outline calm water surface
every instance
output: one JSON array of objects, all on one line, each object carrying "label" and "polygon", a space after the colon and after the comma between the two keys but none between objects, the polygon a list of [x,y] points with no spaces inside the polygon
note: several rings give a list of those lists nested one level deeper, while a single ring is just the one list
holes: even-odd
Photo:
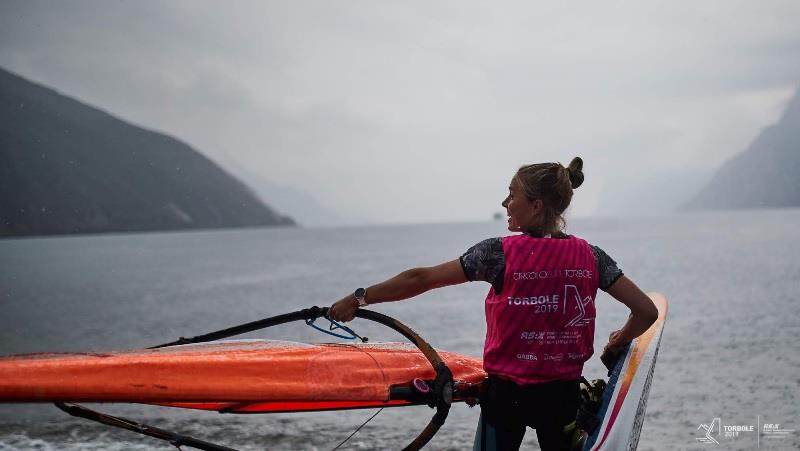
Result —
[{"label": "calm water surface", "polygon": [[[313,305],[327,305],[357,287],[374,283],[412,266],[429,265],[452,259],[479,240],[505,233],[502,223],[465,224],[319,229],[273,229],[0,240],[0,354],[52,351],[85,351],[143,347]],[[800,449],[800,319],[798,299],[800,283],[800,209],[709,213],[640,219],[573,219],[568,230],[604,248],[643,289],[665,293],[671,303],[639,449]],[[114,405],[102,407],[113,413],[133,416],[149,423],[243,449],[330,450],[375,411],[237,416],[140,406]],[[69,417],[49,405],[0,405],[0,449],[173,449],[169,444]],[[414,300],[374,307],[407,323],[439,349],[480,356],[485,331],[482,302],[489,284],[473,283],[427,293]],[[426,423],[432,412],[426,406],[384,410],[346,445],[345,449],[401,449]],[[459,450],[470,449],[479,410],[455,404],[447,422],[427,449]],[[716,418],[724,425],[779,423],[781,428],[798,430],[782,438],[756,437],[756,432],[718,438],[721,445],[700,444],[698,426]],[[602,348],[609,332],[623,324],[627,310],[605,294],[599,294],[596,351]],[[308,341],[331,341],[299,322],[248,336]],[[401,341],[400,337],[358,320],[352,326],[372,340]],[[603,373],[598,357],[586,365],[585,376],[600,377]],[[528,433],[524,449],[538,449],[533,432]]]}]

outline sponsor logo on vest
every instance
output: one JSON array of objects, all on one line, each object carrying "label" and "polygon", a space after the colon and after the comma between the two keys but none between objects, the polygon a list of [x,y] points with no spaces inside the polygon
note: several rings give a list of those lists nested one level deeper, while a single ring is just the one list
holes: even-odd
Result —
[{"label": "sponsor logo on vest", "polygon": [[567,331],[562,331],[558,333],[553,333],[553,340],[551,341],[548,340],[546,344],[554,344],[558,345],[565,344],[575,344],[579,343],[582,338],[582,331],[575,329]]},{"label": "sponsor logo on vest", "polygon": [[516,355],[516,359],[523,360],[534,361],[538,361],[537,355],[533,354],[520,353]]},{"label": "sponsor logo on vest", "polygon": [[547,361],[558,361],[556,362],[562,361],[564,356],[563,353],[555,354],[552,355],[544,353],[544,360]]},{"label": "sponsor logo on vest", "polygon": [[513,272],[513,280],[538,280],[550,278],[564,277],[565,278],[585,278],[589,279],[593,277],[593,273],[591,270],[581,269],[557,269],[553,270],[539,270],[523,272]]},{"label": "sponsor logo on vest", "polygon": [[573,360],[585,360],[587,355],[586,353],[568,353],[568,359]]},{"label": "sponsor logo on vest", "polygon": [[548,278],[550,273],[547,271],[534,271],[530,272],[513,272],[513,280],[535,280],[544,279]]},{"label": "sponsor logo on vest", "polygon": [[563,269],[564,277],[571,278],[592,278],[593,276],[592,271],[588,270],[580,269]]},{"label": "sponsor logo on vest", "polygon": [[523,331],[520,338],[524,340],[543,340],[545,336],[545,332],[527,331]]},{"label": "sponsor logo on vest", "polygon": [[[572,330],[556,331],[523,331],[520,336],[520,340],[526,340],[529,344],[537,341],[537,344],[552,345],[567,345],[579,343],[583,335],[580,329],[570,329]],[[585,354],[576,354],[576,360],[585,357]]]}]

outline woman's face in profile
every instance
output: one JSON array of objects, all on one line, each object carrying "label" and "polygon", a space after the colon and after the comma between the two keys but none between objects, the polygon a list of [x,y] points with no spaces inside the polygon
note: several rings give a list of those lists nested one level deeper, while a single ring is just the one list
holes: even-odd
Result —
[{"label": "woman's face in profile", "polygon": [[520,182],[514,177],[509,186],[509,195],[503,200],[502,205],[507,211],[508,230],[514,232],[528,230],[534,228],[538,221],[538,214],[542,207],[542,202],[538,200],[531,201],[525,194]]}]

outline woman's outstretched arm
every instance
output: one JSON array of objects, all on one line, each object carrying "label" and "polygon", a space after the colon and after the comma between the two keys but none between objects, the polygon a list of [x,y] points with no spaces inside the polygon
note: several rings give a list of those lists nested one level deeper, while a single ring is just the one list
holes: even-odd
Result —
[{"label": "woman's outstretched arm", "polygon": [[[368,287],[365,300],[369,304],[402,300],[414,297],[431,289],[468,282],[459,259],[456,259],[436,266],[409,269],[383,282]],[[330,308],[328,315],[331,319],[338,321],[349,321],[353,319],[355,312],[358,308],[358,303],[353,294],[349,294],[333,304]]]}]

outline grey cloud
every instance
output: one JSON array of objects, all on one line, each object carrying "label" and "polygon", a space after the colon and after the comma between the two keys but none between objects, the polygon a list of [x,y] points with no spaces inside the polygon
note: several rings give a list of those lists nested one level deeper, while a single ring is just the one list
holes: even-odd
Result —
[{"label": "grey cloud", "polygon": [[[601,198],[600,187],[610,193],[635,189],[647,177],[625,178],[615,173],[623,162],[639,174],[670,164],[668,152],[681,164],[691,163],[704,170],[743,148],[800,80],[800,29],[796,25],[800,4],[791,1],[636,4],[586,2],[568,5],[515,2],[501,7],[460,2],[217,2],[211,1],[115,2],[85,1],[67,2],[3,2],[0,6],[0,65],[142,125],[176,135],[230,168],[248,167],[277,184],[312,193],[347,216],[354,213],[380,221],[458,220],[488,218],[515,167],[539,159],[567,161],[577,153],[587,157],[587,199]],[[602,209],[600,201],[582,204],[576,196],[576,214]],[[410,212],[385,208],[387,203],[407,205]]]}]

